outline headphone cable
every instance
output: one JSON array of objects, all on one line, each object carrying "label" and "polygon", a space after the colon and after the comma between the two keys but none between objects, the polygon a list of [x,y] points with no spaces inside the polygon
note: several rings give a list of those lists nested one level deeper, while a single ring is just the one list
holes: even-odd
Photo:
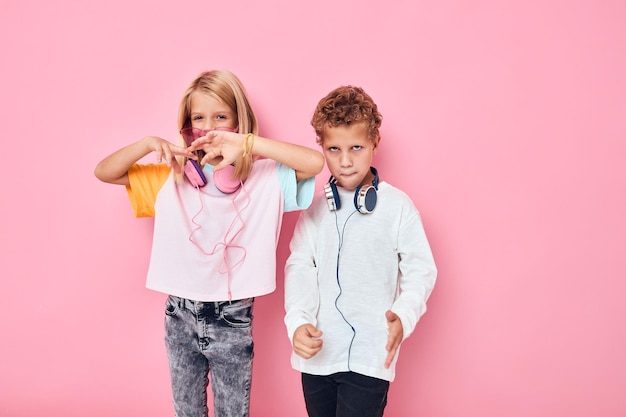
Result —
[{"label": "headphone cable", "polygon": [[340,282],[339,273],[340,257],[343,244],[343,239],[348,221],[357,211],[355,210],[347,217],[345,222],[341,231],[339,230],[339,226],[337,212],[333,211],[335,218],[336,227],[338,235],[338,249],[336,267],[336,279],[339,290],[339,292],[335,300],[335,306],[337,310],[340,314],[342,318],[350,328],[353,334],[349,345],[348,352],[348,370],[351,371],[350,365],[351,353],[351,349],[356,336],[356,331],[354,327],[347,319],[344,314],[339,307],[338,304],[339,299],[343,293],[343,289]]}]

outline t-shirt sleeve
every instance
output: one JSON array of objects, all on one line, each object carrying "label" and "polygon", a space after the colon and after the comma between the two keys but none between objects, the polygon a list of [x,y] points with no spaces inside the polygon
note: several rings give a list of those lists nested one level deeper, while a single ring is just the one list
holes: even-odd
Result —
[{"label": "t-shirt sleeve", "polygon": [[311,177],[300,181],[296,181],[296,177],[295,170],[283,164],[277,163],[277,172],[284,197],[284,212],[288,212],[302,210],[309,207],[313,198],[315,190],[315,177]]},{"label": "t-shirt sleeve", "polygon": [[152,217],[156,214],[154,207],[158,193],[170,174],[172,169],[165,164],[133,164],[128,172],[129,183],[126,188],[135,217]]}]

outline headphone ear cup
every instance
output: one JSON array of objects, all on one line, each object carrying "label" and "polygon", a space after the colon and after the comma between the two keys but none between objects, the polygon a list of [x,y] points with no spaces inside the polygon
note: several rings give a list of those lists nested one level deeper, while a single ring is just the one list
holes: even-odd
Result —
[{"label": "headphone ear cup", "polygon": [[335,184],[329,181],[324,187],[325,194],[327,201],[328,207],[330,211],[334,211],[341,208],[341,203],[337,188]]},{"label": "headphone ear cup", "polygon": [[356,189],[354,197],[354,203],[355,207],[359,212],[363,214],[367,214],[371,213],[374,209],[376,205],[377,201],[377,192],[375,186],[369,186],[361,187],[361,186]]},{"label": "headphone ear cup", "polygon": [[241,185],[241,181],[234,177],[235,167],[231,165],[227,165],[227,166],[217,171],[213,171],[213,178],[216,188],[222,192],[222,193],[229,194],[233,193],[239,189]]},{"label": "headphone ear cup", "polygon": [[184,167],[184,172],[185,176],[194,187],[202,187],[206,185],[207,181],[202,169],[196,161],[191,159],[188,159]]}]

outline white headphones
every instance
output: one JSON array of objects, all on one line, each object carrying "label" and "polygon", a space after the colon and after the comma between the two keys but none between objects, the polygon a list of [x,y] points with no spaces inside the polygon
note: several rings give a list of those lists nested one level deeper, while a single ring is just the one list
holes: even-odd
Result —
[{"label": "white headphones", "polygon": [[[367,184],[361,184],[356,188],[354,196],[354,205],[357,211],[363,214],[371,213],[375,208],[377,200],[377,192],[379,180],[378,173],[374,167],[370,167],[370,170],[374,177],[371,185]],[[331,176],[328,182],[324,187],[327,203],[330,211],[334,211],[341,208],[341,203],[334,176]]]}]

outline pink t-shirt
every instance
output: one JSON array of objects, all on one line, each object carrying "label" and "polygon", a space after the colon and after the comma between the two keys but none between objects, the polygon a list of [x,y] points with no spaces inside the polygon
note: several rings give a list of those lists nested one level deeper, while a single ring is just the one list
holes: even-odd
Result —
[{"label": "pink t-shirt", "polygon": [[198,301],[218,301],[242,299],[267,294],[275,290],[276,250],[284,212],[303,209],[310,205],[314,191],[314,177],[296,183],[294,170],[269,159],[255,161],[250,175],[241,188],[233,194],[224,194],[214,187],[211,166],[204,167],[209,184],[198,190],[187,181],[175,183],[173,171],[162,181],[164,170],[171,171],[162,165],[135,165],[129,171],[129,185],[127,190],[136,215],[150,215],[152,199],[155,216],[153,243],[146,287],[160,292]]}]

